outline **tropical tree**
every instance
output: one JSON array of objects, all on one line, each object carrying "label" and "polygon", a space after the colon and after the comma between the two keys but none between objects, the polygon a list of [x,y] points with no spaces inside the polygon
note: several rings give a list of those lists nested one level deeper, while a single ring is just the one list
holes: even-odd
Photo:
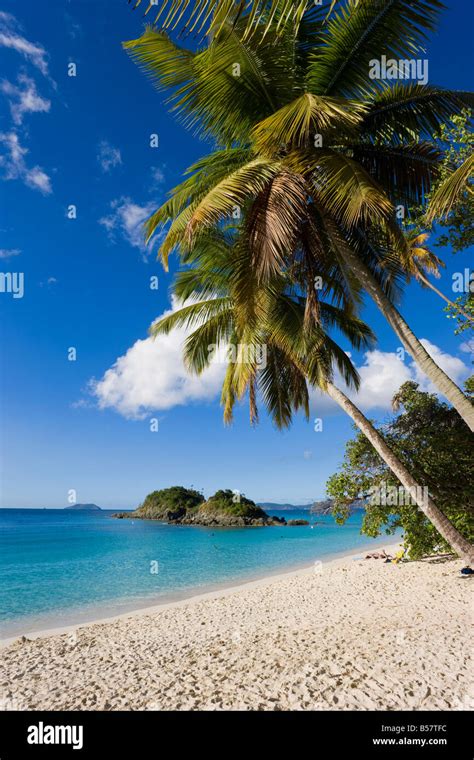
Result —
[{"label": "tropical tree", "polygon": [[[411,205],[421,204],[439,172],[441,152],[431,136],[472,100],[468,94],[415,83],[398,83],[392,86],[369,76],[372,62],[385,54],[408,59],[419,53],[427,31],[433,30],[441,4],[435,0],[348,0],[328,17],[326,10],[311,3],[290,4],[284,0],[251,4],[250,15],[242,12],[245,5],[222,1],[191,6],[212,11],[212,33],[204,49],[195,51],[176,45],[165,32],[148,28],[140,39],[125,43],[125,48],[160,88],[171,89],[170,109],[198,134],[214,141],[216,149],[191,167],[186,180],[173,190],[168,201],[149,218],[146,228],[149,239],[162,224],[170,227],[159,251],[165,266],[170,252],[192,242],[201,230],[241,214],[255,265],[261,279],[292,266],[297,257],[326,262],[328,255],[345,278],[347,288],[361,287],[375,302],[413,358],[474,431],[474,408],[471,402],[430,356],[397,309],[407,245],[396,216]],[[173,11],[184,10],[184,4],[176,1]]]},{"label": "tropical tree", "polygon": [[[473,171],[472,166],[472,156],[474,152],[474,135],[472,129],[472,111],[465,108],[460,115],[454,115],[451,123],[441,125],[437,137],[443,148],[443,158],[440,169],[440,175],[429,196],[427,209],[420,208],[410,212],[414,224],[418,225],[420,230],[428,228],[436,221],[437,232],[441,233],[436,242],[437,246],[450,246],[453,252],[463,251],[474,244],[474,194],[472,186]],[[445,195],[450,186],[458,186],[450,199]],[[458,182],[463,174],[466,181]]]},{"label": "tropical tree", "polygon": [[[470,292],[458,297],[454,303],[454,306],[448,305],[445,309],[448,319],[455,319],[457,323],[454,333],[456,335],[461,334],[469,330],[473,330],[474,316],[474,293]],[[467,315],[470,315],[468,319]]]},{"label": "tropical tree", "polygon": [[474,318],[460,303],[456,303],[450,299],[432,283],[429,277],[430,274],[436,278],[440,278],[440,269],[445,267],[444,262],[425,244],[429,237],[429,233],[420,233],[416,230],[407,234],[407,251],[403,258],[403,267],[406,274],[407,281],[413,278],[422,286],[430,289],[447,303],[452,310],[461,315],[469,322],[474,322]]},{"label": "tropical tree", "polygon": [[[416,383],[410,381],[403,384],[394,397],[394,410],[398,413],[383,424],[383,435],[390,447],[407,466],[417,480],[421,480],[435,497],[437,504],[461,533],[467,538],[474,541],[474,502],[471,485],[472,477],[472,444],[470,433],[452,408],[441,402],[435,395],[421,391]],[[432,523],[399,492],[398,481],[365,437],[359,433],[347,443],[344,459],[337,472],[328,481],[327,490],[333,501],[334,512],[338,520],[344,522],[349,515],[348,506],[360,497],[367,499],[367,507],[364,514],[362,532],[375,538],[384,530],[391,534],[400,526],[404,533],[404,541],[411,557],[415,559],[439,549],[449,549]]]},{"label": "tropical tree", "polygon": [[192,268],[178,273],[173,292],[185,305],[154,323],[151,329],[153,335],[167,334],[178,325],[194,328],[184,344],[185,364],[191,372],[202,373],[216,357],[218,351],[230,345],[234,350],[230,358],[227,353],[227,368],[222,391],[225,422],[231,422],[235,402],[248,393],[251,422],[258,421],[257,399],[260,392],[269,413],[280,429],[291,424],[293,412],[302,409],[309,416],[308,384],[326,393],[350,416],[388,468],[410,494],[423,513],[455,551],[470,561],[474,560],[473,547],[424,491],[383,437],[350,399],[334,382],[334,368],[338,369],[345,383],[356,390],[359,385],[359,376],[348,356],[328,333],[328,329],[335,328],[356,348],[367,346],[374,337],[370,330],[354,313],[336,275],[332,283],[334,290],[333,298],[339,306],[305,292],[305,262],[293,268],[292,275],[277,273],[264,283],[255,276],[251,251],[242,236],[232,242],[222,231],[201,237],[184,259]]},{"label": "tropical tree", "polygon": [[[454,254],[474,246],[474,195],[471,179],[473,175],[469,169],[474,149],[474,135],[472,131],[472,112],[465,108],[460,115],[453,115],[451,124],[442,124],[436,136],[443,147],[443,158],[440,165],[440,173],[428,197],[428,203],[410,209],[410,214],[404,221],[404,225],[408,230],[409,254],[404,263],[408,280],[412,275],[424,286],[429,287],[448,303],[445,309],[449,318],[458,320],[460,331],[472,328],[474,320],[473,313],[473,297],[469,290],[453,302],[437,289],[429,279],[430,275],[438,276],[439,267],[444,266],[442,260],[426,247],[425,242],[429,236],[427,230],[436,235],[435,247],[449,246]],[[445,195],[450,186],[458,185],[450,199]],[[457,182],[462,173],[466,182]],[[421,267],[423,277],[418,273]]]},{"label": "tropical tree", "polygon": [[452,209],[460,199],[464,193],[474,194],[470,184],[474,175],[474,154],[472,154],[444,180],[444,182],[439,185],[431,197],[426,216],[426,220],[428,224],[432,223],[437,217],[446,218]]}]

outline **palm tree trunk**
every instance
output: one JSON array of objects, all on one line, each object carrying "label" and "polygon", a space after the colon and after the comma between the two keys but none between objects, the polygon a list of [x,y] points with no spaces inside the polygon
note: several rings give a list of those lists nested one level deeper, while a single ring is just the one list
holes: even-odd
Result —
[{"label": "palm tree trunk", "polygon": [[396,333],[403,345],[418,365],[438,389],[449,401],[472,431],[474,431],[474,406],[470,400],[439,366],[435,362],[412,331],[401,315],[386,296],[381,287],[370,271],[352,251],[346,250],[346,262],[360,283],[372,298]]},{"label": "palm tree trunk", "polygon": [[343,392],[328,381],[326,386],[326,390],[329,396],[349,415],[377,452],[415,501],[420,509],[430,521],[436,529],[452,548],[457,553],[470,564],[474,562],[474,547],[458,531],[436,505],[432,499],[423,494],[423,490],[387,444],[383,438],[371,423]]},{"label": "palm tree trunk", "polygon": [[428,278],[423,275],[420,271],[417,275],[418,280],[419,279],[428,287],[439,296],[447,303],[456,310],[464,316],[469,322],[474,322],[474,318],[467,313],[460,305],[452,301],[441,291],[434,286]]}]

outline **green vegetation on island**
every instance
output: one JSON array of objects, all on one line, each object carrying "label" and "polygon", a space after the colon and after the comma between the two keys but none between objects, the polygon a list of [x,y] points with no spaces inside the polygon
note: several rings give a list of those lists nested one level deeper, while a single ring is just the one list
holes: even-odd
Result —
[{"label": "green vegetation on island", "polygon": [[198,491],[180,486],[175,486],[155,491],[147,495],[144,501],[133,514],[133,516],[145,519],[151,519],[165,521],[177,521],[195,512],[200,505],[204,502],[204,497]]}]

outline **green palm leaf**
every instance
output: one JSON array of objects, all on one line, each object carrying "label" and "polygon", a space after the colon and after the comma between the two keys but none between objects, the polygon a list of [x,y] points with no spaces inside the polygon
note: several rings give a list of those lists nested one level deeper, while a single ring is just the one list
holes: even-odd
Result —
[{"label": "green palm leaf", "polygon": [[202,136],[216,138],[220,144],[228,144],[237,138],[247,140],[251,126],[271,113],[285,101],[285,92],[302,85],[297,83],[297,65],[289,65],[294,47],[294,36],[281,37],[277,46],[275,30],[257,45],[241,39],[237,29],[226,27],[225,34],[214,36],[208,46],[194,53],[175,45],[164,32],[158,32],[148,28],[141,38],[124,43],[124,47],[132,58],[146,73],[158,89],[171,88],[171,93],[167,101],[171,106],[171,110],[186,126]]},{"label": "green palm leaf", "polygon": [[204,157],[191,166],[185,173],[190,176],[179,185],[170,191],[170,198],[155,212],[148,219],[145,226],[146,239],[149,240],[159,228],[174,220],[180,214],[192,203],[196,204],[219,182],[230,175],[237,169],[248,163],[253,156],[250,150],[239,148],[228,148]]},{"label": "green palm leaf", "polygon": [[230,305],[228,296],[194,303],[184,306],[153,323],[150,329],[150,334],[154,337],[164,334],[165,335],[169,334],[171,330],[181,327],[189,328],[197,325],[229,309]]},{"label": "green palm leaf", "polygon": [[340,219],[345,226],[350,227],[360,222],[374,220],[385,221],[394,210],[392,204],[382,188],[358,162],[341,153],[327,149],[322,149],[313,153],[303,152],[289,156],[288,163],[292,169],[301,171],[307,178],[312,180],[314,194],[320,203]]},{"label": "green palm leaf", "polygon": [[235,208],[241,209],[248,199],[262,191],[265,187],[280,170],[281,166],[280,162],[263,158],[259,158],[251,161],[228,176],[213,187],[201,201],[197,204],[189,218],[187,229],[189,238],[200,228],[214,224],[221,219],[232,214]]},{"label": "green palm leaf", "polygon": [[277,427],[281,429],[289,426],[292,420],[293,412],[301,408],[309,419],[309,398],[306,380],[304,375],[295,364],[291,362],[282,350],[271,345],[268,352],[266,365],[259,374],[259,388],[261,392],[267,409]]},{"label": "green palm leaf", "polygon": [[154,24],[163,29],[175,30],[179,24],[183,24],[183,32],[199,34],[211,30],[217,32],[226,24],[234,24],[245,12],[244,19],[243,34],[244,38],[252,34],[264,18],[268,29],[275,21],[279,29],[283,30],[286,24],[297,24],[307,7],[307,0],[252,0],[248,2],[240,0],[163,0],[156,2],[149,0],[128,0],[134,3],[134,9],[142,4],[146,5],[145,16],[153,9],[152,19]]},{"label": "green palm leaf", "polygon": [[183,353],[185,365],[189,371],[199,375],[210,366],[215,350],[224,345],[228,344],[232,334],[233,325],[232,314],[229,308],[206,319],[204,324],[196,328],[190,336],[186,339]]},{"label": "green palm leaf", "polygon": [[429,85],[397,83],[391,86],[384,86],[380,92],[376,93],[361,123],[361,134],[363,139],[380,140],[401,142],[406,140],[411,141],[414,135],[420,135],[432,139],[441,125],[450,121],[453,115],[460,114],[465,106],[474,107],[474,98],[471,92],[453,92]]},{"label": "green palm leaf", "polygon": [[256,149],[264,154],[275,155],[293,148],[307,148],[314,145],[315,134],[321,134],[329,130],[345,130],[353,128],[361,121],[364,106],[341,98],[320,97],[309,93],[305,93],[256,125],[253,130],[252,135]]},{"label": "green palm leaf", "polygon": [[140,38],[124,42],[123,47],[134,61],[144,72],[158,89],[181,86],[193,80],[193,62],[195,57],[194,53],[175,44],[166,33],[157,31],[148,26]]},{"label": "green palm leaf", "polygon": [[425,196],[429,191],[433,181],[439,174],[440,168],[441,152],[436,146],[428,142],[418,142],[409,144],[391,145],[359,143],[353,147],[353,157],[384,190],[396,204],[402,203],[406,205],[422,203]]},{"label": "green palm leaf", "polygon": [[426,221],[429,226],[434,221],[436,217],[446,217],[465,191],[472,193],[472,189],[469,184],[473,176],[474,170],[474,154],[472,154],[438,187],[431,198],[426,216]]},{"label": "green palm leaf", "polygon": [[328,24],[328,31],[324,46],[313,54],[308,72],[308,85],[311,92],[323,95],[343,95],[347,97],[365,97],[375,90],[378,85],[367,78],[371,59],[379,59],[382,53],[400,59],[416,57],[421,51],[421,46],[426,37],[426,31],[434,30],[439,12],[445,6],[438,0],[347,0],[343,8],[333,15]]}]

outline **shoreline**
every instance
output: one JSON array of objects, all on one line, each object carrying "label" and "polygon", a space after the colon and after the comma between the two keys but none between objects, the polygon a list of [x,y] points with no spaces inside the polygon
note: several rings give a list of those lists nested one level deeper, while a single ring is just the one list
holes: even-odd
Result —
[{"label": "shoreline", "polygon": [[466,644],[466,631],[472,622],[472,582],[460,575],[462,560],[442,556],[396,564],[364,559],[361,551],[323,562],[315,571],[307,568],[200,595],[179,602],[153,606],[139,612],[65,630],[45,632],[33,639],[21,638],[3,649],[2,705],[5,710],[99,711],[234,710],[270,711],[305,710],[472,710],[474,703],[471,650]]},{"label": "shoreline", "polygon": [[83,627],[113,622],[180,607],[190,603],[196,603],[202,600],[220,598],[245,589],[256,588],[267,583],[310,573],[316,562],[320,562],[325,566],[332,566],[348,560],[355,560],[368,552],[385,550],[389,554],[393,554],[401,548],[401,542],[390,544],[373,539],[372,543],[359,549],[333,553],[322,559],[315,559],[310,563],[289,566],[272,572],[264,572],[246,579],[236,579],[208,585],[202,590],[195,590],[183,591],[184,597],[177,592],[171,592],[161,601],[155,601],[149,600],[140,607],[130,601],[130,608],[121,612],[85,618],[69,623],[30,630],[26,629],[5,637],[0,636],[0,650],[11,645],[23,636],[32,641],[41,638],[69,633]]}]

